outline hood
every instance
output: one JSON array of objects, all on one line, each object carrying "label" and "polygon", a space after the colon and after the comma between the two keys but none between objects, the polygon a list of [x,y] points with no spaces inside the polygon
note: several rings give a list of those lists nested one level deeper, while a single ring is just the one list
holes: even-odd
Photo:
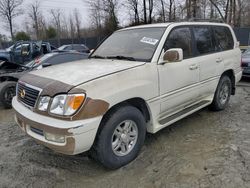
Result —
[{"label": "hood", "polygon": [[97,59],[88,59],[86,60],[76,61],[49,67],[45,69],[43,69],[36,71],[31,72],[30,74],[55,80],[71,85],[76,86],[102,77],[105,76],[118,72],[133,68],[139,66],[146,64],[143,62],[125,61],[119,60]]}]

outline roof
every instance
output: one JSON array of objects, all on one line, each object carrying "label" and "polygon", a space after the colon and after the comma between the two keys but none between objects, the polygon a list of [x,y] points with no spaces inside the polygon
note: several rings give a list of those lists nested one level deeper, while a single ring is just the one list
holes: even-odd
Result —
[{"label": "roof", "polygon": [[189,22],[185,21],[187,22],[171,22],[163,23],[149,24],[136,26],[130,27],[128,27],[120,30],[118,31],[133,29],[147,28],[164,27],[166,28],[171,25],[177,25],[175,26],[184,25],[207,25],[224,26],[229,26],[228,24],[215,22]]}]

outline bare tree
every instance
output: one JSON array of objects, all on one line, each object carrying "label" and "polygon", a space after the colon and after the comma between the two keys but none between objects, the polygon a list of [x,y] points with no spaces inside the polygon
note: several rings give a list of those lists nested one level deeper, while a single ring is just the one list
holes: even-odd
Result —
[{"label": "bare tree", "polygon": [[60,47],[61,32],[61,20],[62,14],[60,9],[51,9],[50,12],[52,16],[54,24],[55,24],[57,31],[57,36],[58,44]]},{"label": "bare tree", "polygon": [[154,0],[148,0],[149,4],[148,2],[149,6],[149,20],[148,18],[150,24],[151,22],[152,24],[152,18],[153,20],[152,16],[154,5]]},{"label": "bare tree", "polygon": [[140,20],[139,11],[139,0],[127,0],[128,9],[131,10],[132,10],[133,14],[132,12],[134,19],[134,21],[133,21],[135,25],[139,24]]},{"label": "bare tree", "polygon": [[160,0],[161,4],[162,14],[162,21],[165,22],[166,22],[165,8],[165,4],[164,0]]},{"label": "bare tree", "polygon": [[1,0],[0,3],[0,15],[8,25],[11,35],[12,40],[14,40],[13,23],[14,18],[15,18],[21,14],[21,9],[19,8],[20,6],[23,2],[23,0]]},{"label": "bare tree", "polygon": [[118,29],[118,21],[117,14],[118,4],[118,0],[103,0],[104,9],[105,23],[105,31],[108,35],[109,34]]},{"label": "bare tree", "polygon": [[92,25],[93,25],[97,32],[97,36],[98,35],[102,34],[100,33],[102,28],[104,16],[103,13],[103,1],[101,0],[91,1],[93,0],[87,0],[87,4],[89,5],[90,9],[90,20],[92,21]]},{"label": "bare tree", "polygon": [[144,24],[147,24],[147,5],[146,0],[143,0],[143,6],[144,20]]},{"label": "bare tree", "polygon": [[74,17],[76,29],[77,37],[79,40],[81,37],[81,21],[80,14],[78,9],[74,9]]},{"label": "bare tree", "polygon": [[169,20],[171,21],[175,19],[174,10],[174,0],[169,0]]},{"label": "bare tree", "polygon": [[73,43],[73,39],[75,38],[75,28],[74,19],[72,15],[71,14],[69,18],[70,30],[70,36],[72,40]]},{"label": "bare tree", "polygon": [[41,16],[40,4],[40,0],[37,0],[33,2],[28,6],[30,7],[29,10],[28,14],[31,19],[33,23],[33,25],[32,23],[34,30],[35,28],[36,39],[39,39],[40,36],[39,31],[40,33],[39,29],[40,31],[39,23],[39,19],[41,19],[42,14]]}]

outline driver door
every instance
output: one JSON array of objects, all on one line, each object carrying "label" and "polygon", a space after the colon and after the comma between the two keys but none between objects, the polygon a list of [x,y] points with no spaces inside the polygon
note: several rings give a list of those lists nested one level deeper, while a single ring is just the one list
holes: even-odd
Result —
[{"label": "driver door", "polygon": [[31,58],[31,51],[32,51],[30,43],[22,42],[21,43],[17,43],[14,47],[12,51],[12,58],[11,56],[12,62],[19,64],[23,64],[25,62],[29,61]]},{"label": "driver door", "polygon": [[173,29],[168,36],[162,51],[163,55],[168,49],[175,48],[181,48],[183,51],[183,61],[179,62],[171,63],[166,63],[163,65],[158,65],[160,83],[161,107],[161,116],[164,117],[183,109],[196,101],[199,95],[198,82],[199,84],[199,67],[198,62],[195,62],[193,56],[194,52],[192,47],[193,45],[192,34],[191,30],[187,25],[182,27],[178,27]]}]

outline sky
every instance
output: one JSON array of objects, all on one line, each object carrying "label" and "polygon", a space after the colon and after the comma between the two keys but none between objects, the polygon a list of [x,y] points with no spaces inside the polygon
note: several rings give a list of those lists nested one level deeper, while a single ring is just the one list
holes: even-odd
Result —
[{"label": "sky", "polygon": [[[85,2],[84,4],[84,0],[40,0],[41,2],[41,8],[46,19],[46,15],[49,16],[51,15],[47,14],[51,9],[61,9],[63,13],[67,16],[76,8],[78,9],[82,17],[82,25],[83,27],[89,23],[88,16],[89,11],[88,6]],[[24,29],[22,23],[23,25],[24,20],[27,19],[27,8],[25,9],[28,5],[34,1],[35,0],[24,0],[23,7],[24,11],[24,15],[20,16],[19,16],[14,20],[15,30],[22,30]],[[4,34],[8,36],[10,35],[9,32],[2,26],[5,24],[1,18],[0,21],[0,34]]]}]

